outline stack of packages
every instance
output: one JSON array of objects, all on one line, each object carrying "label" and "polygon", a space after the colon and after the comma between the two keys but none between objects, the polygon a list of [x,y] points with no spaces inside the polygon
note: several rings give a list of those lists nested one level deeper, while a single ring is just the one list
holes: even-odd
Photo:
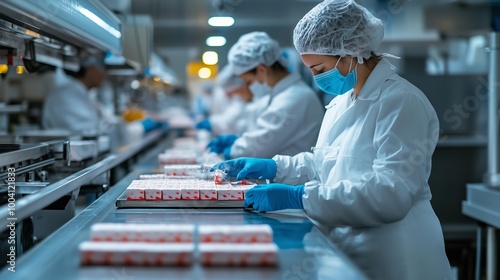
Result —
[{"label": "stack of packages", "polygon": [[127,200],[244,200],[244,193],[255,185],[245,181],[234,184],[227,183],[217,184],[213,181],[194,179],[150,179],[148,180],[135,180],[127,187],[126,192]]},{"label": "stack of packages", "polygon": [[183,266],[192,264],[194,257],[194,245],[193,241],[194,231],[194,225],[176,225],[154,224],[94,224],[91,229],[91,241],[86,241],[80,244],[80,257],[82,265],[152,265],[163,266],[170,265]]},{"label": "stack of packages", "polygon": [[[171,266],[181,266],[192,265],[195,260],[195,247],[193,241],[195,225],[133,224],[94,224],[91,229],[91,241],[85,241],[79,245],[81,265],[100,265]],[[273,236],[272,229],[267,225],[202,225],[198,227],[199,255],[199,261],[206,266],[274,266],[278,264],[277,257],[278,248],[273,242]]]},{"label": "stack of packages", "polygon": [[159,163],[163,165],[174,164],[196,164],[199,160],[201,154],[204,148],[205,147],[201,148],[197,141],[193,138],[179,138],[174,140],[172,147],[168,149],[163,153],[158,156]]},{"label": "stack of packages", "polygon": [[198,229],[199,250],[200,260],[203,265],[210,266],[273,266],[277,265],[277,254],[278,248],[273,242],[273,234],[270,225],[200,225]]},{"label": "stack of packages", "polygon": [[164,174],[146,174],[140,175],[139,179],[160,179],[175,178],[179,179],[190,178],[202,178],[206,177],[209,172],[209,168],[202,165],[194,164],[189,165],[185,164],[180,165],[176,164],[174,165],[164,165]]}]

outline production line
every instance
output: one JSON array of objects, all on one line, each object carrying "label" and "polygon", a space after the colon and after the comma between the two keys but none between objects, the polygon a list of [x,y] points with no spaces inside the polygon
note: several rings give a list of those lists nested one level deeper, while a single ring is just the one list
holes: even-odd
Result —
[{"label": "production line", "polygon": [[[324,277],[333,277],[343,279],[365,279],[363,273],[331,243],[326,238],[322,232],[300,211],[289,210],[266,214],[243,210],[242,205],[230,205],[226,208],[212,208],[213,205],[186,205],[180,208],[166,208],[146,207],[139,205],[132,208],[119,208],[120,198],[132,181],[138,179],[141,174],[149,174],[158,169],[158,154],[173,141],[162,142],[137,164],[136,168],[74,218],[43,242],[24,255],[18,262],[19,269],[14,275],[4,271],[0,276],[9,279],[45,279],[53,277],[55,270],[60,279],[108,279],[116,274],[143,279],[233,279],[237,276],[246,279],[279,279],[283,276],[295,277],[299,275],[306,275],[312,279],[324,279]],[[194,262],[180,266],[98,266],[82,265],[78,246],[91,239],[91,227],[102,223],[146,225],[175,224],[197,226],[196,237],[200,236],[200,227],[204,225],[269,225],[272,230],[274,241],[278,247],[276,265],[260,267],[213,266],[205,266],[198,262]],[[193,254],[199,258],[199,248]],[[38,272],[33,275],[33,270]]]}]

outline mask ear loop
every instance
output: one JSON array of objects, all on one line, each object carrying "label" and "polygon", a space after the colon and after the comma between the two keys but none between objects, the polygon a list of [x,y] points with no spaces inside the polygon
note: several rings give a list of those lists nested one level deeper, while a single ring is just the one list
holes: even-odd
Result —
[{"label": "mask ear loop", "polygon": [[337,67],[339,63],[342,58],[343,57],[339,57],[339,58],[333,69],[337,68]]},{"label": "mask ear loop", "polygon": [[[256,82],[263,84],[266,84],[267,82],[267,76],[264,72],[263,74],[264,76],[262,82],[260,82],[260,80],[258,78],[259,71],[257,69],[257,75]],[[262,70],[261,72],[263,72]]]},{"label": "mask ear loop", "polygon": [[[351,59],[350,67],[349,65],[349,70],[348,74],[357,69],[357,67],[359,64],[358,62],[352,71],[351,72],[351,68],[353,63],[354,57]],[[356,84],[357,82],[357,70],[354,76],[355,78],[355,80]]]}]

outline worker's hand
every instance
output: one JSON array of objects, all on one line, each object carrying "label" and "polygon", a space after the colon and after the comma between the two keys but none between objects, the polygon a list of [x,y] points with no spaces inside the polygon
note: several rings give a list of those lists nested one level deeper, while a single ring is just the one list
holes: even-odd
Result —
[{"label": "worker's hand", "polygon": [[237,158],[239,159],[230,160],[217,164],[211,169],[212,172],[217,169],[223,170],[225,172],[231,177],[236,177],[237,180],[247,179],[273,179],[276,175],[277,170],[277,166],[276,162],[272,159],[250,158]]},{"label": "worker's hand", "polygon": [[153,130],[158,128],[162,126],[162,123],[156,121],[150,118],[147,118],[142,121],[141,122],[142,125],[144,129],[145,134],[146,133]]},{"label": "worker's hand", "polygon": [[224,149],[225,149],[231,146],[235,142],[238,137],[237,135],[232,134],[228,134],[226,135],[222,135],[211,141],[207,146],[209,150],[218,154],[223,153]]},{"label": "worker's hand", "polygon": [[246,191],[245,196],[245,207],[251,207],[259,212],[282,210],[283,209],[303,209],[302,197],[304,193],[304,185],[296,186],[274,183],[275,184],[262,185],[258,185],[249,190]]},{"label": "worker's hand", "polygon": [[211,124],[209,120],[210,119],[205,119],[205,120],[198,122],[195,126],[196,129],[204,129],[210,131],[212,131]]},{"label": "worker's hand", "polygon": [[230,160],[231,158],[230,154],[231,152],[232,145],[227,148],[225,148],[223,153],[224,157],[226,160]]}]

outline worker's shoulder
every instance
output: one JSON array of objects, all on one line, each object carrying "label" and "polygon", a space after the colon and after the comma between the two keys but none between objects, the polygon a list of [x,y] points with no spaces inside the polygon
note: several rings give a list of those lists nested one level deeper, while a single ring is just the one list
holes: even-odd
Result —
[{"label": "worker's shoulder", "polygon": [[423,92],[417,87],[413,84],[400,76],[396,74],[394,74],[382,84],[381,88],[381,92],[379,100],[383,102],[394,101],[398,101],[402,102],[414,100],[418,100],[428,102],[427,98]]},{"label": "worker's shoulder", "polygon": [[292,84],[276,95],[276,97],[283,98],[289,98],[292,96],[296,99],[306,99],[310,98],[315,95],[315,94],[312,88],[307,85],[306,83],[301,80],[298,80]]},{"label": "worker's shoulder", "polygon": [[393,110],[398,107],[401,110],[406,110],[410,108],[415,109],[419,108],[426,113],[429,118],[434,118],[436,113],[432,105],[424,93],[417,87],[405,79],[396,74],[394,74],[382,84],[380,96],[377,102],[380,106],[389,110]]},{"label": "worker's shoulder", "polygon": [[73,94],[68,95],[68,93],[85,93],[85,89],[82,85],[78,84],[79,82],[71,80],[67,80],[56,83],[54,86],[51,90],[49,95],[54,96],[71,96],[75,95]]}]

